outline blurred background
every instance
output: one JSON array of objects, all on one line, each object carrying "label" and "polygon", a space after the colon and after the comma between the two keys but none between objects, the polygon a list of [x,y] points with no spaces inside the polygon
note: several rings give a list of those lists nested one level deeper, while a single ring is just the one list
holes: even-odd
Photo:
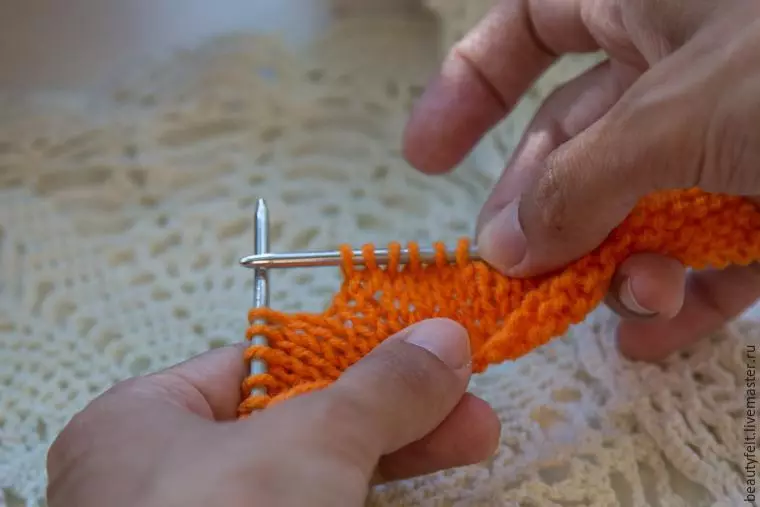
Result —
[{"label": "blurred background", "polygon": [[330,22],[336,18],[361,16],[370,17],[395,17],[404,16],[429,17],[431,30],[436,30],[433,15],[416,0],[385,0],[381,2],[369,0],[217,0],[213,2],[198,0],[70,0],[64,2],[53,0],[8,0],[0,6],[0,87],[26,89],[31,86],[57,89],[80,90],[82,86],[102,85],[143,66],[147,60],[165,57],[178,50],[194,47],[211,37],[237,32],[276,34],[294,47],[307,45],[330,29]]}]

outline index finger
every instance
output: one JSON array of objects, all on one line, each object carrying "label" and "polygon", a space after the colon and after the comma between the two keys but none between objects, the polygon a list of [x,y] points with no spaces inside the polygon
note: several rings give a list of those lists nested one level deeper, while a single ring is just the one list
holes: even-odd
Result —
[{"label": "index finger", "polygon": [[[171,378],[178,379],[185,389],[174,393],[176,401],[186,406],[193,412],[203,416],[208,409],[215,420],[232,420],[236,418],[240,398],[241,384],[248,373],[244,358],[244,352],[247,344],[239,343],[207,351],[178,364],[147,376],[154,379]],[[186,396],[178,396],[179,392]]]},{"label": "index finger", "polygon": [[408,161],[419,170],[428,173],[440,173],[450,170],[462,160],[484,134],[508,114],[535,80],[563,53],[596,51],[599,47],[584,23],[583,8],[588,0],[501,0],[483,19],[479,24],[451,49],[438,74],[416,105],[406,129],[404,141],[404,153]]}]

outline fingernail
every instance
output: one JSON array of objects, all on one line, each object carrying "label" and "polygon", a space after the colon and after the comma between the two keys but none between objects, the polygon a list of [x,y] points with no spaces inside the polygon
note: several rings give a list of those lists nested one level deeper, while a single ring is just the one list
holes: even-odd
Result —
[{"label": "fingernail", "polygon": [[631,277],[627,277],[620,286],[618,293],[618,298],[621,304],[628,310],[638,315],[646,317],[656,315],[657,312],[646,308],[640,304],[634,293],[632,279]]},{"label": "fingernail", "polygon": [[495,268],[505,273],[522,262],[526,254],[527,248],[527,241],[522,229],[519,219],[519,200],[517,199],[511,202],[496,215],[484,226],[478,238],[478,247],[481,257]]},{"label": "fingernail", "polygon": [[452,370],[459,370],[468,365],[471,359],[469,338],[465,329],[452,321],[444,319],[434,319],[424,321],[409,328],[409,334],[405,337],[406,342],[420,347],[428,351],[437,357]]}]

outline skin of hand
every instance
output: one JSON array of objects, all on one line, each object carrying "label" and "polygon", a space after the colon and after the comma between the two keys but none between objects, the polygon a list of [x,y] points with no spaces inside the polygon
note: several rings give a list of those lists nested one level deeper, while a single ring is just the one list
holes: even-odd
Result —
[{"label": "skin of hand", "polygon": [[[595,248],[622,221],[641,197],[658,190],[698,187],[702,190],[758,198],[760,187],[760,3],[755,0],[502,0],[450,51],[440,71],[417,104],[405,132],[405,156],[414,167],[428,174],[442,173],[456,166],[487,131],[506,116],[533,82],[563,54],[603,50],[608,59],[555,90],[538,110],[479,215],[477,243],[482,256],[496,268],[510,276],[531,276],[561,267]],[[688,273],[676,260],[653,254],[633,255],[617,270],[607,303],[623,317],[617,332],[621,351],[632,359],[658,361],[709,333],[742,312],[760,297],[760,271],[756,266]]]},{"label": "skin of hand", "polygon": [[449,320],[436,319],[413,325],[382,343],[328,388],[289,399],[240,421],[235,418],[245,371],[241,346],[217,349],[163,371],[121,382],[93,401],[71,420],[48,451],[48,507],[140,506],[147,507],[187,507],[217,505],[228,507],[309,505],[314,507],[363,506],[371,484],[430,473],[438,470],[475,463],[487,458],[497,449],[501,423],[489,405],[465,391],[471,373],[469,343],[465,329]]}]

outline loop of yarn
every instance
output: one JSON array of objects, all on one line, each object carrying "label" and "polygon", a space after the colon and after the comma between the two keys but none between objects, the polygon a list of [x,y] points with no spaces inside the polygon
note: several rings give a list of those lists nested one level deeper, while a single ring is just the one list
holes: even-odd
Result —
[{"label": "loop of yarn", "polygon": [[[243,401],[238,409],[241,417],[285,399],[328,386],[347,369],[391,335],[421,320],[437,317],[453,319],[465,327],[471,339],[473,372],[482,373],[489,365],[518,358],[566,332],[570,326],[581,322],[602,300],[618,265],[633,253],[651,252],[670,256],[694,269],[747,265],[760,259],[760,213],[754,204],[741,197],[705,193],[697,189],[660,192],[642,199],[622,224],[612,231],[599,247],[555,273],[527,279],[506,278],[483,262],[467,258],[469,239],[460,239],[452,263],[442,243],[435,243],[435,260],[428,264],[421,263],[417,243],[410,243],[411,259],[402,266],[398,260],[399,244],[390,245],[391,260],[386,268],[377,265],[373,245],[365,245],[362,250],[368,262],[362,267],[353,266],[348,245],[341,246],[344,282],[324,314],[285,313],[266,308],[249,311],[249,322],[267,322],[250,326],[246,336],[265,335],[270,343],[267,347],[252,345],[245,351],[245,360],[262,359],[270,366],[267,374],[246,377],[242,387]],[[249,396],[253,387],[266,387],[267,396]]]}]

